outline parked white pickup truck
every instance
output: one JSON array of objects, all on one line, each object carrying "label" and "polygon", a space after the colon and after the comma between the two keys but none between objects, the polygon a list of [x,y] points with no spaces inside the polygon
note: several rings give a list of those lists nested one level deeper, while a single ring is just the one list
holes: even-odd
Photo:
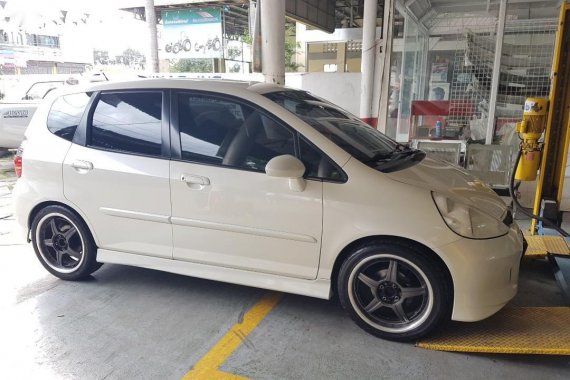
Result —
[{"label": "parked white pickup truck", "polygon": [[25,130],[38,105],[45,96],[52,90],[63,86],[67,84],[76,84],[78,80],[65,80],[63,79],[51,80],[36,79],[32,82],[25,80],[19,86],[12,88],[0,102],[0,148],[17,148],[23,140]]},{"label": "parked white pickup truck", "polygon": [[5,96],[0,102],[0,154],[2,149],[13,149],[18,148],[24,137],[25,131],[37,107],[44,97],[51,91],[62,86],[75,85],[80,83],[106,80],[105,76],[101,74],[90,74],[86,76],[76,75],[63,75],[58,75],[46,76],[40,75],[36,76],[22,77],[18,84],[7,90]]}]

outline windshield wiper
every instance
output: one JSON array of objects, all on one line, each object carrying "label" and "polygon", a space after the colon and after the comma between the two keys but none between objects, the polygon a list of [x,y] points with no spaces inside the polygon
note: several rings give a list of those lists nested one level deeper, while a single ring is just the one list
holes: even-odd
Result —
[{"label": "windshield wiper", "polygon": [[411,148],[402,144],[398,143],[391,151],[387,152],[376,153],[373,157],[366,161],[366,163],[374,163],[391,158],[395,155],[409,155],[418,151]]},{"label": "windshield wiper", "polygon": [[421,161],[426,157],[426,153],[421,150],[410,149],[410,150],[403,151],[397,152],[392,155],[392,159],[378,162],[375,168],[380,171],[385,173],[389,173],[395,171],[404,169],[412,166]]}]

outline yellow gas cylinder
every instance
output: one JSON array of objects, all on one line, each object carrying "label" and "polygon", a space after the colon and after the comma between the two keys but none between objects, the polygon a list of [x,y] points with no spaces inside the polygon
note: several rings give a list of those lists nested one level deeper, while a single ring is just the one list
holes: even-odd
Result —
[{"label": "yellow gas cylinder", "polygon": [[542,144],[538,141],[545,129],[547,121],[548,99],[544,98],[528,98],[525,102],[522,122],[516,124],[516,131],[522,135],[522,141],[520,145],[521,151],[521,157],[515,173],[515,179],[522,181],[532,181],[536,179],[541,157]]}]

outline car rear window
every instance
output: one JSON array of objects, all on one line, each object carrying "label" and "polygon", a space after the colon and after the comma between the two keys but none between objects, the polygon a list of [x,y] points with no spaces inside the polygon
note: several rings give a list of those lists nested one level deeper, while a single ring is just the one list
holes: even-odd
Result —
[{"label": "car rear window", "polygon": [[78,93],[61,96],[55,100],[48,114],[47,125],[49,131],[54,134],[69,141],[73,139],[74,134],[79,124],[90,98],[90,94],[84,93]]}]

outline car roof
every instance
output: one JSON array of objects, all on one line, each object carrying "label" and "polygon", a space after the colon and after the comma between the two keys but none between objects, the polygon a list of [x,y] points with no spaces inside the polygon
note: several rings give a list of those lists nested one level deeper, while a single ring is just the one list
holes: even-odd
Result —
[{"label": "car roof", "polygon": [[277,91],[283,91],[286,87],[273,84],[245,81],[214,79],[191,79],[169,78],[146,78],[126,81],[121,81],[99,82],[88,85],[80,89],[83,91],[94,91],[134,89],[161,89],[165,88],[180,89],[206,90],[220,92],[233,92],[243,90],[248,90],[260,94]]}]

